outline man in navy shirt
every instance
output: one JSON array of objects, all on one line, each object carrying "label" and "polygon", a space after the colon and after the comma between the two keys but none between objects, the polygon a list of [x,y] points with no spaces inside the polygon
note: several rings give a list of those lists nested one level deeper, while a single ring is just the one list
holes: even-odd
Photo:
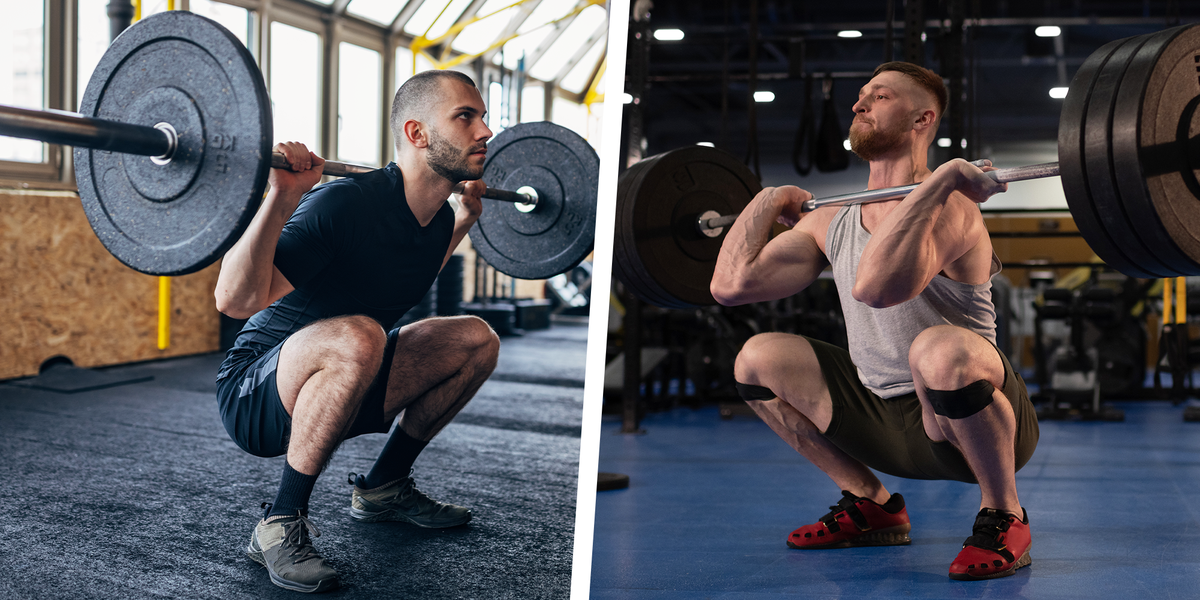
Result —
[{"label": "man in navy shirt", "polygon": [[[394,323],[426,294],[446,260],[482,212],[482,174],[490,131],[483,121],[485,106],[471,78],[453,71],[429,71],[415,75],[398,90],[392,107],[391,126],[398,152],[396,162],[371,173],[337,180],[310,190],[320,179],[324,160],[293,141],[274,147],[287,157],[292,170],[271,169],[270,190],[247,231],[224,257],[215,293],[218,310],[234,318],[249,318],[217,375],[221,417],[234,442],[253,455],[269,457],[287,454],[279,492],[254,529],[246,553],[267,568],[273,583],[290,590],[315,593],[337,587],[337,574],[312,547],[309,534],[319,535],[307,516],[308,500],[318,476],[341,441],[365,433],[387,433],[397,416],[403,414],[370,473],[352,477],[351,517],[364,522],[399,521],[435,528],[458,526],[471,520],[470,509],[431,500],[414,486],[410,469],[421,450],[466,404],[495,368],[500,341],[488,325],[476,317],[431,318],[389,331]],[[466,182],[459,210],[452,210],[446,200],[458,182]]]}]

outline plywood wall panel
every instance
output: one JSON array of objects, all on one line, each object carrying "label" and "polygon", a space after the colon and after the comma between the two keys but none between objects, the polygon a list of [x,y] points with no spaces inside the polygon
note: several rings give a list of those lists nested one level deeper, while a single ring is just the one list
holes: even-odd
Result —
[{"label": "plywood wall panel", "polygon": [[211,297],[219,268],[216,264],[194,274],[172,279],[172,331],[170,348],[157,349],[158,278],[134,272],[109,255],[92,232],[75,193],[68,192],[0,190],[0,313],[0,379],[35,375],[43,361],[54,356],[65,356],[81,367],[103,366],[215,351],[219,343],[219,317]]}]

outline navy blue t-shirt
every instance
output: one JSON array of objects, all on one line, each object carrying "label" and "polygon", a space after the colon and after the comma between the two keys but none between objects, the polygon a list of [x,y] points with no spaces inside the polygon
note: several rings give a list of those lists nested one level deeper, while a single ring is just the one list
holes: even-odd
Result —
[{"label": "navy blue t-shirt", "polygon": [[401,172],[394,162],[386,167],[366,174],[334,180],[307,192],[283,229],[275,253],[274,264],[296,289],[250,318],[239,334],[218,375],[218,381],[244,356],[262,354],[305,326],[317,320],[344,315],[367,315],[387,329],[421,300],[434,283],[449,247],[454,227],[454,211],[445,203],[427,226],[421,227],[405,199]]}]

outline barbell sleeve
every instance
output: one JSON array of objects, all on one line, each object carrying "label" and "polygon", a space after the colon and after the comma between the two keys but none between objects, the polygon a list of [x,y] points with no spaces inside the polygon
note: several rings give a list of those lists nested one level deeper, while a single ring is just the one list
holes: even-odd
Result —
[{"label": "barbell sleeve", "polygon": [[102,119],[86,117],[76,113],[53,110],[38,110],[0,105],[0,135],[19,138],[39,140],[45,142],[129,154],[157,157],[169,156],[173,152],[175,143],[170,134],[163,129],[150,126],[128,124]]},{"label": "barbell sleeve", "polygon": [[[919,184],[869,190],[808,200],[803,204],[802,211],[807,212],[823,207],[870,203],[902,199],[917,188]],[[1053,162],[987,171],[986,175],[999,183],[1004,183],[1059,176],[1059,167],[1057,162]],[[734,214],[697,220],[697,227],[702,233],[720,229],[730,225],[737,219],[738,215]],[[982,166],[982,161],[974,161],[975,166]]]}]

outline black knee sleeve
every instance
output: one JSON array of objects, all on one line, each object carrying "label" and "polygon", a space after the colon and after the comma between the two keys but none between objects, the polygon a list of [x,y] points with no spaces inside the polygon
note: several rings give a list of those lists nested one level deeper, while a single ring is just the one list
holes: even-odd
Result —
[{"label": "black knee sleeve", "polygon": [[735,386],[740,397],[746,401],[758,401],[774,399],[778,396],[768,388],[762,386],[746,384],[735,382]]},{"label": "black knee sleeve", "polygon": [[976,414],[992,403],[993,399],[994,386],[986,380],[979,380],[960,389],[947,391],[926,389],[926,394],[933,408],[935,414],[952,419],[962,419]]}]

